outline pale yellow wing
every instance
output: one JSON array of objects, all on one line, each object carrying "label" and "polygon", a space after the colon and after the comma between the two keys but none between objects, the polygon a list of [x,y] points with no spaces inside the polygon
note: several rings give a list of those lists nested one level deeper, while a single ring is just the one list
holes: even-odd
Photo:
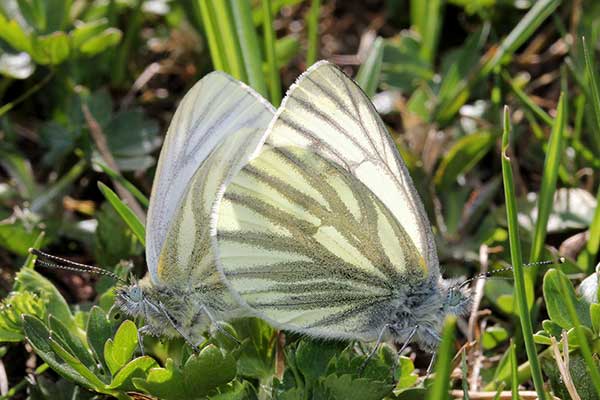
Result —
[{"label": "pale yellow wing", "polygon": [[369,188],[347,171],[314,152],[296,147],[272,148],[265,146],[259,155],[241,170],[228,185],[213,223],[216,229],[215,243],[218,250],[218,265],[234,295],[241,303],[249,306],[260,316],[275,326],[316,336],[374,340],[391,316],[409,295],[409,291],[417,289],[428,280],[421,258],[410,237],[389,210]]},{"label": "pale yellow wing", "polygon": [[368,98],[353,80],[349,78],[335,65],[322,60],[308,69],[289,90],[270,128],[267,142],[275,147],[295,146],[307,149],[339,165],[354,176],[376,195],[406,231],[418,250],[430,275],[435,278],[439,277],[439,265],[432,231],[421,201],[415,189],[411,178],[387,129]]},{"label": "pale yellow wing", "polygon": [[208,254],[208,215],[223,179],[240,163],[244,163],[262,140],[265,130],[272,118],[274,110],[269,103],[247,86],[220,72],[213,72],[202,79],[188,92],[180,104],[169,127],[159,159],[149,205],[146,233],[146,252],[149,271],[153,282],[175,284],[183,281],[190,286],[198,285],[206,274],[211,275],[215,270]]}]

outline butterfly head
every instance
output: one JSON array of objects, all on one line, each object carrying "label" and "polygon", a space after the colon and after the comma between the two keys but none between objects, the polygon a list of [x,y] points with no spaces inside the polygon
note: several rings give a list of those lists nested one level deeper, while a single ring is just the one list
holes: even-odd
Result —
[{"label": "butterfly head", "polygon": [[144,289],[137,280],[133,280],[130,285],[117,288],[116,292],[115,303],[121,310],[129,316],[134,317],[143,316],[145,313],[145,302],[147,301]]},{"label": "butterfly head", "polygon": [[390,326],[395,342],[402,343],[414,340],[423,351],[434,352],[441,339],[441,332],[445,318],[449,315],[463,316],[469,312],[471,304],[471,297],[468,288],[457,285],[456,281],[440,279],[437,283],[427,282],[410,293],[398,303],[399,307],[393,317],[393,322]]}]

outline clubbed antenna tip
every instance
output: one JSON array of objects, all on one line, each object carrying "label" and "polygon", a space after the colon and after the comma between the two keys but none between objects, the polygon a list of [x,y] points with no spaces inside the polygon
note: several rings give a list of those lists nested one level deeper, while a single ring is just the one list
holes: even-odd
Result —
[{"label": "clubbed antenna tip", "polygon": [[34,248],[29,248],[29,253],[36,256],[35,265],[49,268],[53,268],[79,272],[88,272],[108,276],[120,282],[127,283],[114,273],[106,269],[76,262],[60,257],[54,256]]}]

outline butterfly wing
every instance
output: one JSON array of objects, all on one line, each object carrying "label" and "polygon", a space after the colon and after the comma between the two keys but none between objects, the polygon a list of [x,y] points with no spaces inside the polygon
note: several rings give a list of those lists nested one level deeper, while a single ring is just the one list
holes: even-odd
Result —
[{"label": "butterfly wing", "polygon": [[323,60],[307,70],[289,90],[269,131],[267,142],[276,147],[295,146],[308,149],[341,166],[368,187],[384,204],[408,234],[425,262],[420,264],[427,268],[429,275],[435,279],[440,275],[435,243],[425,211],[409,174],[387,129],[368,98],[355,82],[349,78],[336,66]]},{"label": "butterfly wing", "polygon": [[[218,176],[208,174],[211,165],[222,161],[219,174],[226,175],[236,166],[235,160],[242,160],[245,154],[250,154],[261,139],[274,113],[272,106],[253,90],[223,73],[213,72],[205,77],[190,89],[178,107],[168,130],[160,155],[151,195],[147,219],[146,250],[148,267],[153,283],[167,283],[180,282],[193,267],[184,256],[198,246],[206,249],[205,238],[199,232],[208,232],[208,220],[204,211],[200,213],[194,209],[182,207],[184,197],[188,193],[201,199],[203,211],[212,206],[210,199],[214,199],[220,183]],[[212,181],[203,184],[191,184],[192,177],[198,172]],[[221,158],[215,156],[209,163],[210,155],[226,141],[229,146],[226,151],[220,150]],[[166,262],[158,263],[164,248],[168,250]],[[197,228],[191,231],[184,230],[192,226]]]},{"label": "butterfly wing", "polygon": [[315,336],[374,340],[386,322],[390,321],[391,302],[398,300],[398,284],[414,285],[427,279],[424,268],[419,263],[420,256],[410,237],[383,202],[364,184],[347,171],[314,152],[296,147],[272,147],[267,147],[240,171],[227,186],[218,212],[216,241],[219,255],[218,264],[228,283],[240,299],[273,325]]}]

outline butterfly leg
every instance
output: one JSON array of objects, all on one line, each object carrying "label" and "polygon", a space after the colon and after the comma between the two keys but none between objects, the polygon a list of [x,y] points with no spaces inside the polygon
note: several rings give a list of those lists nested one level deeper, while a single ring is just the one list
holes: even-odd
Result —
[{"label": "butterfly leg", "polygon": [[398,352],[397,355],[395,362],[392,367],[392,376],[395,376],[397,368],[400,363],[400,358],[403,352],[411,341],[415,335],[419,327],[419,325],[417,325],[412,328],[407,338]]},{"label": "butterfly leg", "polygon": [[433,353],[432,356],[431,360],[427,369],[426,375],[426,379],[430,375],[433,369],[433,365],[434,365],[436,359],[437,353]]},{"label": "butterfly leg", "polygon": [[166,309],[162,302],[160,302],[159,301],[158,308],[163,314],[171,324],[172,326],[184,339],[192,348],[196,352],[197,348],[190,338],[184,333],[169,314]]},{"label": "butterfly leg", "polygon": [[212,325],[220,332],[233,341],[238,345],[242,344],[239,340],[222,327],[206,306],[202,306],[206,314],[210,320]]},{"label": "butterfly leg", "polygon": [[370,352],[365,360],[361,365],[358,370],[358,375],[361,376],[364,371],[364,370],[369,362],[375,354],[382,342],[385,331],[390,328],[391,324],[387,324],[386,323],[380,332],[374,347],[372,351]]},{"label": "butterfly leg", "polygon": [[137,330],[138,343],[140,348],[140,351],[142,356],[145,356],[145,353],[143,345],[143,340],[142,331],[143,327],[141,327],[141,328]]}]

